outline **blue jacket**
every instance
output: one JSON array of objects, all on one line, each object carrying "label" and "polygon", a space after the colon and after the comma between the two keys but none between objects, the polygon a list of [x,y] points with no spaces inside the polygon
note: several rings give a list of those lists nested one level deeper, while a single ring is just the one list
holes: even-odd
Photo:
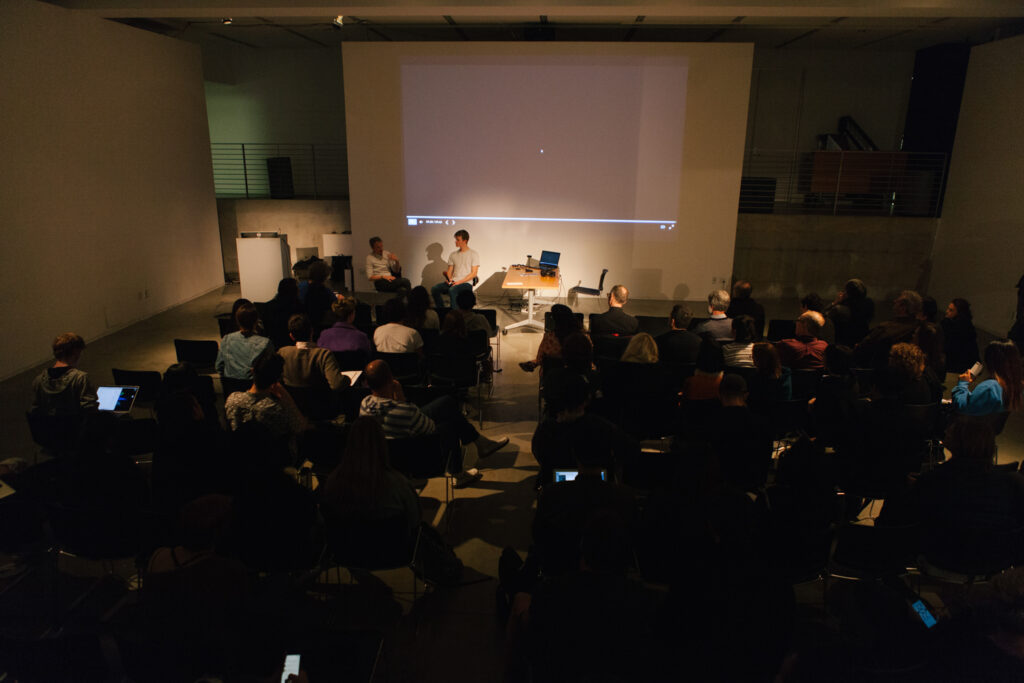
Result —
[{"label": "blue jacket", "polygon": [[978,384],[973,391],[968,389],[968,382],[960,380],[951,393],[953,406],[958,413],[967,415],[982,416],[1004,411],[1002,386],[994,379],[989,379]]}]

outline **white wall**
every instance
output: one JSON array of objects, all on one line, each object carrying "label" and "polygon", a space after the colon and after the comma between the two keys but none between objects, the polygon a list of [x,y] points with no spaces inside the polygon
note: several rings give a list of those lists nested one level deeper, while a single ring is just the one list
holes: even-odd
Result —
[{"label": "white wall", "polygon": [[527,253],[538,256],[541,249],[561,250],[563,263],[563,282],[567,288],[579,282],[595,287],[602,267],[609,268],[608,285],[621,282],[629,286],[634,298],[675,299],[700,298],[732,274],[739,188],[750,81],[752,45],[741,44],[432,43],[356,43],[343,45],[352,230],[357,245],[377,233],[402,258],[404,271],[414,284],[439,282],[443,258],[454,249],[451,228],[422,226],[414,233],[405,230],[403,190],[400,59],[405,56],[606,55],[686,55],[688,72],[678,239],[669,243],[625,239],[616,247],[589,242],[563,230],[525,241],[497,231],[471,233],[471,246],[481,254],[481,278],[486,282],[500,282],[500,268],[523,261]]},{"label": "white wall", "polygon": [[1016,285],[1024,271],[1024,204],[1024,88],[1024,35],[975,47],[971,53],[952,156],[943,212],[936,238],[933,255],[934,268],[929,291],[942,303],[956,296],[971,301],[976,325],[999,336],[1005,335],[1012,323],[1016,302]]},{"label": "white wall", "polygon": [[242,47],[203,48],[204,75],[211,141],[219,143],[340,143],[345,141],[345,121],[340,48],[335,47],[294,50],[260,50]]},{"label": "white wall", "polygon": [[0,233],[3,237],[0,315],[6,331],[0,362],[0,377],[6,377],[50,357],[49,346],[56,333],[71,330],[90,340],[213,289],[223,282],[200,56],[193,45],[30,0],[6,0],[0,4],[0,150]]}]

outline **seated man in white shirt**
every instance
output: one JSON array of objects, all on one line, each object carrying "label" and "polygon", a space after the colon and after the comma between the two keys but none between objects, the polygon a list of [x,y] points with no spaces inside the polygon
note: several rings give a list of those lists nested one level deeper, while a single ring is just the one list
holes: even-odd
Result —
[{"label": "seated man in white shirt", "polygon": [[419,332],[400,323],[405,317],[405,306],[402,300],[396,297],[387,301],[384,305],[382,313],[383,318],[382,323],[374,332],[373,340],[377,351],[384,353],[404,353],[419,352],[423,347],[423,341]]},{"label": "seated man in white shirt", "polygon": [[447,262],[448,266],[444,274],[445,281],[434,285],[431,290],[437,308],[445,308],[445,303],[443,298],[445,294],[449,295],[452,310],[457,309],[457,296],[461,291],[473,289],[473,279],[477,278],[480,262],[479,254],[468,247],[469,233],[465,230],[458,230],[454,236],[457,250],[450,255]]},{"label": "seated man in white shirt", "polygon": [[394,253],[384,250],[381,237],[373,236],[369,242],[372,252],[366,256],[365,271],[367,279],[371,281],[377,291],[386,292],[395,292],[401,295],[407,294],[411,288],[411,283],[407,278],[401,277],[401,266],[398,258]]}]

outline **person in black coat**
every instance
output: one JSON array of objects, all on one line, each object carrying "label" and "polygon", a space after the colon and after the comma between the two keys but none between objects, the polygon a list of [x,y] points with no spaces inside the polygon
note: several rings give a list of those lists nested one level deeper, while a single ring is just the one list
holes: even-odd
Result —
[{"label": "person in black coat", "polygon": [[979,350],[977,340],[977,335],[973,322],[970,304],[967,300],[960,298],[955,298],[948,305],[944,317],[940,322],[944,339],[947,372],[961,374],[974,365],[979,359]]},{"label": "person in black coat", "polygon": [[687,329],[693,315],[687,306],[677,303],[672,309],[670,317],[670,330],[658,336],[656,340],[659,354],[659,361],[671,363],[695,363],[701,341],[700,337]]},{"label": "person in black coat", "polygon": [[636,333],[639,328],[639,324],[636,318],[624,312],[623,308],[628,301],[630,291],[623,285],[619,284],[611,288],[608,297],[609,310],[604,313],[592,315],[590,319],[590,331],[591,335],[610,334],[617,334],[630,335]]}]

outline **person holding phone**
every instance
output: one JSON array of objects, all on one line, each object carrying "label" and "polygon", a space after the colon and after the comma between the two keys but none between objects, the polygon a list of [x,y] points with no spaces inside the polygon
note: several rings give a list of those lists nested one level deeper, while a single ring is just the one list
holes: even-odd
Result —
[{"label": "person holding phone", "polygon": [[1014,411],[1020,408],[1023,378],[1019,351],[1011,340],[992,341],[986,348],[984,354],[984,366],[988,368],[991,377],[977,384],[972,390],[969,385],[981,370],[977,365],[959,376],[958,385],[952,389],[952,404],[957,413],[968,415],[981,416],[1007,411]]}]

